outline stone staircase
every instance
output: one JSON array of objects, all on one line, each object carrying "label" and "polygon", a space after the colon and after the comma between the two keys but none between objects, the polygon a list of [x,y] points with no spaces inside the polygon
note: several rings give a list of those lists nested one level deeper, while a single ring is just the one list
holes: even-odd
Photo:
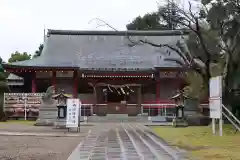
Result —
[{"label": "stone staircase", "polygon": [[107,116],[90,116],[87,118],[87,122],[99,123],[104,122],[110,122],[108,123],[115,122],[113,123],[118,122],[138,122],[136,123],[141,122],[148,122],[148,117],[146,116],[140,116],[142,115],[134,116],[128,116],[128,114],[107,114]]}]

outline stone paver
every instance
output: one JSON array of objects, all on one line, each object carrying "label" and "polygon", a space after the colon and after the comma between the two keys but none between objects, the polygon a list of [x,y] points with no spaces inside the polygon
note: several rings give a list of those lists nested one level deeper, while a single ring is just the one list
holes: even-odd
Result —
[{"label": "stone paver", "polygon": [[185,159],[178,151],[171,148],[165,144],[159,139],[150,132],[147,128],[140,124],[132,123],[133,124],[123,123],[117,123],[113,124],[107,123],[109,124],[99,124],[94,127],[89,135],[85,139],[73,152],[69,157],[68,160],[114,160],[181,160]]}]

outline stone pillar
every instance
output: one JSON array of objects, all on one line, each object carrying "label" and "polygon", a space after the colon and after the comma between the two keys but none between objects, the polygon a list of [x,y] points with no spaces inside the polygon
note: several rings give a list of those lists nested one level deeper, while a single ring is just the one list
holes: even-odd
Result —
[{"label": "stone pillar", "polygon": [[74,80],[73,93],[73,97],[76,98],[78,97],[78,71],[76,70],[74,70],[73,76]]},{"label": "stone pillar", "polygon": [[32,76],[32,84],[31,87],[32,85],[31,91],[32,89],[32,93],[36,93],[36,73],[34,72]]},{"label": "stone pillar", "polygon": [[56,71],[54,69],[52,72],[52,86],[54,87],[55,91],[57,91],[56,88]]}]

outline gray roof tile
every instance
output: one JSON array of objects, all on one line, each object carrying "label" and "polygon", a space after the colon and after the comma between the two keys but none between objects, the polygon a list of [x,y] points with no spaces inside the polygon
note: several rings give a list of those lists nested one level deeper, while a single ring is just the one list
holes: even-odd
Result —
[{"label": "gray roof tile", "polygon": [[[163,60],[166,58],[181,58],[173,51],[167,53],[168,48],[158,48],[145,44],[139,44],[132,47],[128,47],[129,41],[125,36],[126,32],[120,32],[123,34],[113,34],[115,31],[100,32],[98,31],[91,35],[89,31],[66,31],[50,30],[44,44],[44,48],[41,56],[30,60],[12,63],[12,65],[35,67],[75,67],[88,70],[103,69],[109,70],[114,69],[118,70],[133,69],[145,70],[152,69],[156,67],[180,67],[178,64]],[[174,35],[154,36],[153,31],[144,31],[145,35],[141,31],[131,32],[131,39],[133,40],[146,39],[154,43],[161,44],[169,44],[176,47],[176,42],[181,39],[182,35]]]}]

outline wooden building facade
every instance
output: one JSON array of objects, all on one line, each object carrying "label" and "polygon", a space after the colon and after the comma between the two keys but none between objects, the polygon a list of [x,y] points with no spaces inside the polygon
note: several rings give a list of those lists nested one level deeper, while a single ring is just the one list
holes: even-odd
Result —
[{"label": "wooden building facade", "polygon": [[178,89],[183,87],[184,83],[184,70],[180,65],[173,61],[167,61],[167,59],[181,59],[179,55],[167,47],[156,47],[138,42],[141,40],[149,41],[156,44],[167,44],[177,48],[177,43],[183,41],[183,37],[187,32],[175,30],[176,31],[80,31],[55,30],[49,30],[44,44],[44,48],[41,56],[33,59],[9,64],[3,64],[5,70],[18,76],[24,78],[24,84],[22,88],[22,92],[29,93],[44,93],[49,86],[54,86],[57,92],[63,89],[74,97],[79,97],[84,104],[93,104],[93,113],[103,116],[107,114],[126,114],[134,116],[141,112],[141,104],[145,103],[171,103],[170,98]]}]

